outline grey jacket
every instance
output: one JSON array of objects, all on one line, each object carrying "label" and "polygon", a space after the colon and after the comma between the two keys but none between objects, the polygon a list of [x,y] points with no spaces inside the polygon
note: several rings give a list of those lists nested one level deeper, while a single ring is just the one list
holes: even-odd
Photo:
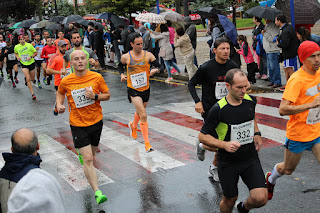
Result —
[{"label": "grey jacket", "polygon": [[280,30],[279,29],[275,24],[273,21],[265,26],[265,31],[263,35],[263,47],[267,54],[268,53],[278,53],[280,52],[280,48],[278,47],[276,42],[273,42],[274,38],[280,34]]},{"label": "grey jacket", "polygon": [[152,31],[151,38],[158,40],[160,49],[160,52],[163,48],[165,51],[165,57],[163,57],[163,60],[171,60],[173,57],[173,51],[172,47],[170,43],[169,32],[163,32],[161,33],[157,32],[153,32]]},{"label": "grey jacket", "polygon": [[191,41],[193,48],[196,49],[197,43],[197,33],[196,28],[193,22],[192,22],[190,17],[186,17],[184,18],[185,26],[185,32],[189,37]]}]

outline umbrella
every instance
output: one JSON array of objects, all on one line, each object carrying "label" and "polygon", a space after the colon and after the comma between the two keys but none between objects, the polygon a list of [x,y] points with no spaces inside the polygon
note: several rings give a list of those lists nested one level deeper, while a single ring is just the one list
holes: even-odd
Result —
[{"label": "umbrella", "polygon": [[20,22],[15,23],[12,27],[10,27],[8,28],[13,29],[21,28],[23,27],[18,26],[22,23]]},{"label": "umbrella", "polygon": [[[149,9],[148,12],[157,14],[157,7],[153,7]],[[167,10],[164,10],[166,9],[160,8],[160,9],[160,13]]]},{"label": "umbrella", "polygon": [[101,31],[102,29],[103,31],[104,27],[101,23],[96,21],[92,21],[94,25],[94,26],[98,26]]},{"label": "umbrella", "polygon": [[0,29],[5,29],[8,25],[9,24],[4,24],[0,26]]},{"label": "umbrella", "polygon": [[105,12],[106,13],[102,13],[95,16],[96,19],[106,19],[111,21],[115,27],[118,27],[120,25],[126,26],[126,25],[125,21],[121,18],[114,14]]},{"label": "umbrella", "polygon": [[[316,0],[295,0],[294,3],[294,10],[295,24],[315,24],[320,18],[320,3]],[[277,0],[276,5],[275,5],[277,9],[282,10],[288,21],[290,21],[291,20],[290,15],[291,14],[290,9],[290,0]]]},{"label": "umbrella", "polygon": [[23,20],[19,26],[20,27],[25,28],[29,28],[32,24],[37,23],[36,21],[32,19],[27,19],[29,20]]},{"label": "umbrella", "polygon": [[77,15],[70,15],[65,18],[64,19],[62,22],[62,24],[67,24],[71,22],[74,22],[78,20],[83,19],[81,16]]},{"label": "umbrella", "polygon": [[212,7],[202,7],[204,8],[200,8],[195,12],[197,13],[201,16],[203,17],[201,18],[208,18],[216,16],[219,13],[221,13],[221,11],[216,9]]},{"label": "umbrella", "polygon": [[38,24],[39,29],[40,28],[44,28],[48,26],[49,25],[53,24],[53,22],[49,22],[48,20],[42,20],[44,21],[40,21]]},{"label": "umbrella", "polygon": [[233,43],[235,46],[237,43],[237,36],[238,36],[236,27],[234,25],[230,20],[230,19],[225,16],[221,15],[218,14],[219,21],[224,29],[225,32]]},{"label": "umbrella", "polygon": [[283,13],[282,11],[275,8],[266,7],[260,6],[255,6],[257,7],[250,8],[250,9],[246,11],[246,13],[253,16],[270,20],[275,20],[275,17],[280,14],[284,14]]},{"label": "umbrella", "polygon": [[14,22],[7,25],[8,28],[12,27],[17,23]]},{"label": "umbrella", "polygon": [[48,30],[54,31],[52,32],[57,31],[61,29],[61,25],[59,24],[55,23],[51,25],[49,25],[45,28]]},{"label": "umbrella", "polygon": [[28,28],[31,29],[40,29],[40,27],[38,27],[38,23],[36,23],[32,25]]},{"label": "umbrella", "polygon": [[62,16],[53,16],[55,17],[51,17],[49,20],[49,22],[61,23],[64,19],[66,17]]},{"label": "umbrella", "polygon": [[136,18],[137,21],[142,22],[146,22],[159,24],[162,23],[166,23],[166,20],[161,16],[157,14],[151,13],[140,13]]},{"label": "umbrella", "polygon": [[82,25],[87,27],[90,22],[91,21],[89,21],[85,19],[81,19],[74,22],[77,23],[78,23]]},{"label": "umbrella", "polygon": [[180,14],[176,12],[172,11],[167,11],[159,14],[166,20],[169,20],[175,22],[179,22],[184,20],[184,17]]}]

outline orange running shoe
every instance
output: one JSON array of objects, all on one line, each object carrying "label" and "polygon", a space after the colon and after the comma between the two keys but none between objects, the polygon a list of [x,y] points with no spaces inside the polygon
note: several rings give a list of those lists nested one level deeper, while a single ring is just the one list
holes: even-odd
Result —
[{"label": "orange running shoe", "polygon": [[149,142],[145,142],[145,146],[146,152],[150,152],[154,151],[154,150],[150,144]]},{"label": "orange running shoe", "polygon": [[131,138],[136,139],[137,139],[137,128],[133,128],[132,126],[133,122],[129,122],[128,125],[130,132],[130,134]]}]

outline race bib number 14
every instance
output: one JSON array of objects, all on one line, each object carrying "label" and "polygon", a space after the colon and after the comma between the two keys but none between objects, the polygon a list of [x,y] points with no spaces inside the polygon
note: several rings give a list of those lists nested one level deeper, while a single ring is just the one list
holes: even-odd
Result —
[{"label": "race bib number 14", "polygon": [[254,132],[254,120],[240,124],[236,125],[231,125],[231,141],[237,141],[242,145],[246,144],[251,143],[253,142]]},{"label": "race bib number 14", "polygon": [[218,100],[223,98],[224,97],[228,94],[228,90],[226,86],[226,82],[216,82],[215,93],[216,99],[218,99]]},{"label": "race bib number 14", "polygon": [[[85,96],[85,92],[86,92],[85,88],[81,88],[81,89],[71,91],[71,94],[73,98],[76,108],[80,108],[88,106],[95,103],[95,100],[90,99]],[[86,87],[88,88],[92,90],[92,89],[91,85],[90,87]]]}]

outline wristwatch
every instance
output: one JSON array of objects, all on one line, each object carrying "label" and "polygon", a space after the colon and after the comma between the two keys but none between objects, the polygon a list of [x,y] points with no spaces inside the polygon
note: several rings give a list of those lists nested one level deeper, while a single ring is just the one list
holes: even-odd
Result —
[{"label": "wristwatch", "polygon": [[259,131],[257,132],[256,133],[255,131],[254,136],[257,135],[261,136],[261,132]]},{"label": "wristwatch", "polygon": [[98,94],[95,94],[95,100],[98,100]]}]

